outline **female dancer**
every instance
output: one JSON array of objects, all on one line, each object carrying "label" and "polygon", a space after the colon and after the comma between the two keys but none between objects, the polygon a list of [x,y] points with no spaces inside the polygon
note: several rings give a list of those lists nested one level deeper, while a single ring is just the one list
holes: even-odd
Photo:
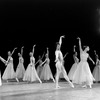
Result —
[{"label": "female dancer", "polygon": [[82,87],[87,87],[88,84],[91,89],[92,87],[93,81],[95,80],[90,70],[89,65],[87,61],[87,57],[88,58],[94,63],[94,61],[92,60],[87,52],[88,50],[89,52],[89,48],[87,45],[87,48],[86,46],[84,50],[82,49],[81,44],[81,40],[78,36],[79,42],[80,54],[80,58],[81,60],[78,65],[76,70],[73,76],[73,81],[72,79],[73,83],[82,84],[82,83],[86,84]]},{"label": "female dancer", "polygon": [[30,63],[27,68],[24,74],[23,81],[30,81],[31,82],[39,80],[40,83],[42,83],[42,82],[38,76],[38,75],[35,68],[35,59],[33,55],[34,55],[34,50],[35,44],[33,47],[33,51],[31,52],[30,53]]},{"label": "female dancer", "polygon": [[96,53],[96,51],[94,51],[96,56],[96,66],[95,66],[93,71],[93,75],[95,79],[95,82],[99,82],[100,80],[100,62],[99,57]]},{"label": "female dancer", "polygon": [[[50,66],[49,67],[50,59],[49,59],[49,51],[47,47],[47,52],[45,56],[46,56],[46,58],[45,61],[41,65],[43,65],[44,64],[43,68],[40,76],[40,79],[45,80],[47,81],[48,80],[52,79],[55,82],[54,78],[53,78],[52,72],[51,72]],[[45,64],[44,64],[45,63]]]},{"label": "female dancer", "polygon": [[23,66],[24,60],[22,56],[23,56],[23,46],[21,49],[21,53],[18,53],[19,59],[19,63],[16,70],[16,78],[18,79],[22,79],[24,75],[25,71],[24,64]]},{"label": "female dancer", "polygon": [[39,65],[37,67],[37,73],[39,77],[39,79],[43,68],[42,64],[42,60],[40,56],[39,57]]},{"label": "female dancer", "polygon": [[61,47],[62,42],[62,38],[64,38],[64,36],[60,36],[60,39],[58,44],[57,45],[56,52],[55,50],[56,61],[55,59],[56,65],[56,88],[59,88],[60,86],[58,84],[60,74],[62,73],[64,77],[69,83],[71,86],[71,87],[75,87],[74,86],[72,83],[71,81],[70,83],[70,81],[65,70],[64,65],[63,55],[60,49]]},{"label": "female dancer", "polygon": [[15,72],[13,66],[13,60],[12,55],[14,52],[16,48],[14,48],[14,51],[13,49],[12,54],[9,50],[8,53],[8,58],[6,62],[5,63],[7,67],[6,68],[3,74],[2,78],[3,80],[7,80],[8,83],[8,79],[10,79],[16,78],[16,82],[17,81],[19,80],[15,77]]},{"label": "female dancer", "polygon": [[73,79],[73,75],[77,68],[78,62],[79,64],[79,59],[77,57],[77,52],[75,50],[76,45],[75,47],[74,45],[74,53],[76,54],[73,55],[74,61],[75,62],[72,66],[68,74],[69,79],[72,80]]}]

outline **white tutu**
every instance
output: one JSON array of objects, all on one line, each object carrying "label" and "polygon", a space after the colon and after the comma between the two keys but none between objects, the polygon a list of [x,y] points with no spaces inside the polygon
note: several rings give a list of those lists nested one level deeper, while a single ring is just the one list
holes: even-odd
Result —
[{"label": "white tutu", "polygon": [[73,76],[73,81],[72,79],[73,83],[81,84],[85,82],[85,83],[89,84],[93,84],[93,81],[96,79],[94,79],[90,70],[89,65],[87,62],[88,61],[80,61],[80,63],[79,63],[75,72]]},{"label": "white tutu", "polygon": [[37,81],[38,80],[37,75],[37,73],[35,69],[35,66],[31,64],[29,64],[24,74],[23,81],[32,81],[30,82]]},{"label": "white tutu", "polygon": [[15,72],[13,67],[13,63],[11,62],[9,62],[3,74],[2,79],[7,80],[7,79],[11,79],[15,78],[16,74],[15,76]]},{"label": "white tutu", "polygon": [[68,74],[69,79],[72,80],[73,78],[73,76],[77,68],[77,63],[74,63],[71,68]]},{"label": "white tutu", "polygon": [[93,71],[93,75],[95,79],[95,81],[100,81],[100,65],[99,65],[95,66],[95,67]]},{"label": "white tutu", "polygon": [[37,73],[40,78],[40,76],[43,69],[43,66],[38,66],[37,69]]},{"label": "white tutu", "polygon": [[41,80],[46,80],[53,79],[53,77],[49,64],[44,64],[40,77]]},{"label": "white tutu", "polygon": [[19,63],[16,70],[16,76],[18,79],[23,78],[25,71],[25,69],[23,63],[20,63],[19,61]]}]

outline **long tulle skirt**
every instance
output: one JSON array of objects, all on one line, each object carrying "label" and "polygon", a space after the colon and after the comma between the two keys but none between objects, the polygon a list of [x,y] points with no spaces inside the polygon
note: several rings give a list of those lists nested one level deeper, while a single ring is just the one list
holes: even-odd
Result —
[{"label": "long tulle skirt", "polygon": [[13,63],[9,63],[6,68],[3,74],[2,79],[7,80],[7,79],[11,79],[15,78],[16,75],[13,67]]},{"label": "long tulle skirt", "polygon": [[37,73],[39,77],[40,77],[43,67],[42,66],[38,66],[37,69]]},{"label": "long tulle skirt", "polygon": [[69,79],[72,80],[73,78],[73,76],[77,68],[77,63],[74,63],[71,68],[68,74]]},{"label": "long tulle skirt", "polygon": [[33,66],[30,64],[29,64],[24,74],[23,81],[31,81],[29,82],[37,81],[38,80],[37,76],[38,76],[36,71],[35,66]]},{"label": "long tulle skirt", "polygon": [[43,67],[43,69],[41,73],[40,78],[42,80],[49,80],[53,78],[53,76],[49,65],[47,64],[46,63]]},{"label": "long tulle skirt", "polygon": [[93,75],[95,79],[96,82],[100,81],[100,65],[99,65],[95,66],[95,67],[93,71]]},{"label": "long tulle skirt", "polygon": [[18,79],[23,78],[25,71],[25,69],[23,63],[19,63],[16,70],[16,76]]},{"label": "long tulle skirt", "polygon": [[94,79],[95,80],[90,70],[89,65],[87,62],[88,61],[81,61],[78,65],[76,70],[73,76],[73,78],[72,82],[77,84],[81,84],[84,83],[89,84],[87,85],[93,84]]}]

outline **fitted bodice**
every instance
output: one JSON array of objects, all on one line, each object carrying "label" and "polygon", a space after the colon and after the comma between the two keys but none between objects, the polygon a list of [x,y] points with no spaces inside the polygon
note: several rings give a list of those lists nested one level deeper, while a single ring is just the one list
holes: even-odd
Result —
[{"label": "fitted bodice", "polygon": [[84,52],[82,52],[80,56],[81,57],[81,61],[87,61],[88,55],[88,53]]},{"label": "fitted bodice", "polygon": [[21,63],[25,62],[24,61],[23,57],[19,57],[19,62]]}]

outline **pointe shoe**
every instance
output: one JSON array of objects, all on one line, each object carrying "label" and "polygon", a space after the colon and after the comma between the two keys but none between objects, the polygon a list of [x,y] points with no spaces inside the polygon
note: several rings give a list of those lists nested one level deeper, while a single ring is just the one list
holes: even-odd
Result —
[{"label": "pointe shoe", "polygon": [[39,82],[42,84],[42,81]]},{"label": "pointe shoe", "polygon": [[55,80],[53,79],[54,84],[55,82]]},{"label": "pointe shoe", "polygon": [[60,88],[59,84],[58,86],[57,84],[56,89]]},{"label": "pointe shoe", "polygon": [[90,88],[93,88],[91,87],[93,86],[89,85]]},{"label": "pointe shoe", "polygon": [[16,77],[16,81],[19,82],[19,81]]},{"label": "pointe shoe", "polygon": [[71,84],[71,87],[74,88],[74,86],[75,85]]},{"label": "pointe shoe", "polygon": [[73,89],[74,87],[74,86],[70,81],[70,85]]}]

